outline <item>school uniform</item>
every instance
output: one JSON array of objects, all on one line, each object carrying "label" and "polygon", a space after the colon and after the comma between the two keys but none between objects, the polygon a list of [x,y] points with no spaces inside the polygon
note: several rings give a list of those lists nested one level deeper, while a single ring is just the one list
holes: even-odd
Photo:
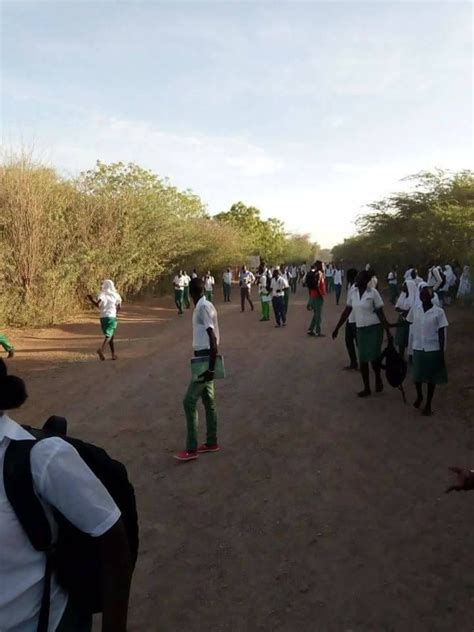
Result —
[{"label": "school uniform", "polygon": [[[95,538],[103,535],[112,528],[121,517],[120,511],[106,489],[81,458],[75,448],[60,438],[55,437],[41,440],[31,450],[31,470],[34,489],[44,509],[55,539],[58,531],[53,509],[57,510],[72,524],[81,531]],[[46,559],[45,554],[33,548],[16,515],[7,497],[2,479],[0,486],[0,631],[36,632],[43,593],[43,581]],[[72,617],[73,604],[68,604],[68,596],[59,584],[54,572],[51,583],[50,614],[49,631],[65,629],[74,630],[79,628],[64,628],[63,621]],[[11,441],[32,440],[33,436],[5,414],[0,419],[0,473],[3,478],[5,453]],[[81,631],[92,630],[92,616],[86,615],[81,622]],[[80,615],[76,612],[76,620]]]},{"label": "school uniform", "polygon": [[267,288],[268,277],[267,276],[267,271],[261,274],[259,281],[259,292],[261,304],[262,317],[262,321],[270,321],[270,304],[272,300],[271,292]]},{"label": "school uniform", "polygon": [[[389,288],[390,296],[390,301],[392,305],[395,305],[398,295],[397,276],[397,272],[391,270],[388,274],[387,279]],[[411,276],[411,270],[410,273]]]},{"label": "school uniform", "polygon": [[183,276],[184,283],[183,292],[183,301],[184,305],[188,310],[190,307],[190,298],[189,287],[191,279],[186,273]]},{"label": "school uniform", "polygon": [[232,272],[227,272],[227,271],[223,273],[223,288],[224,302],[230,302],[231,291],[232,277],[233,279]]},{"label": "school uniform", "polygon": [[333,286],[333,269],[331,265],[330,265],[326,267],[325,273],[326,291],[328,294],[332,292]]},{"label": "school uniform", "polygon": [[357,342],[360,362],[377,361],[381,355],[381,349],[383,341],[383,326],[374,310],[382,308],[384,304],[382,298],[376,289],[368,287],[361,297],[360,295],[359,288],[355,287],[348,295],[347,300],[347,306],[351,307],[354,313],[357,330]]},{"label": "school uniform", "polygon": [[291,277],[292,279],[289,269],[287,269],[282,273],[282,277],[286,280],[287,284],[287,286],[284,290],[284,305],[285,315],[287,315],[288,310],[290,293],[291,289],[290,290]]},{"label": "school uniform", "polygon": [[340,298],[342,289],[343,275],[343,271],[339,269],[334,269],[333,274],[333,282],[335,291],[336,301],[336,305],[339,305]]},{"label": "school uniform", "polygon": [[13,346],[7,337],[6,334],[0,333],[0,344],[7,353],[9,353],[14,350]]},{"label": "school uniform", "polygon": [[246,272],[241,271],[239,277],[239,281],[241,300],[241,312],[245,311],[245,299],[249,302],[252,312],[254,308],[251,298],[251,287],[255,280],[253,273],[247,270]]},{"label": "school uniform", "polygon": [[316,335],[321,335],[321,330],[322,314],[324,302],[324,297],[326,293],[325,281],[322,273],[314,271],[317,288],[309,288],[309,299],[308,306],[313,312],[312,319],[308,329],[308,333],[316,333]]},{"label": "school uniform", "polygon": [[205,295],[208,301],[212,303],[213,301],[213,291],[215,283],[215,280],[213,276],[206,276],[204,280],[204,283]]},{"label": "school uniform", "polygon": [[[352,310],[346,322],[345,327],[345,343],[346,347],[350,360],[350,366],[355,369],[358,368],[358,362],[356,349],[357,343],[357,329],[354,310]],[[353,283],[348,288],[347,295],[356,289]]]},{"label": "school uniform", "polygon": [[118,325],[117,314],[118,307],[122,305],[122,298],[116,291],[103,291],[98,295],[101,328],[104,336],[110,339],[114,336]]},{"label": "school uniform", "polygon": [[271,280],[271,285],[272,303],[276,322],[278,326],[286,324],[286,316],[284,298],[284,290],[288,287],[288,283],[284,277],[280,275],[280,276]]},{"label": "school uniform", "polygon": [[442,361],[443,355],[439,342],[439,329],[448,327],[448,322],[444,310],[440,307],[434,305],[425,312],[422,304],[415,304],[407,315],[407,320],[412,323],[413,341],[413,375],[414,381],[435,384],[442,384],[448,381],[446,366]]},{"label": "school uniform", "polygon": [[173,281],[174,286],[175,304],[178,310],[178,313],[181,314],[183,313],[184,301],[184,275],[176,275]]},{"label": "school uniform", "polygon": [[415,281],[412,279],[406,281],[407,291],[408,292],[402,291],[394,307],[400,312],[395,335],[395,345],[403,350],[409,346],[410,323],[406,320],[406,315],[414,304],[416,300],[417,287]]},{"label": "school uniform", "polygon": [[[184,398],[183,403],[185,414],[187,431],[186,448],[187,452],[196,452],[198,443],[197,432],[198,424],[197,402],[201,399],[205,408],[207,435],[206,441],[207,445],[217,445],[217,415],[215,403],[215,390],[214,381],[198,382],[191,380]],[[194,356],[209,356],[210,352],[209,338],[207,329],[213,329],[218,345],[220,340],[217,312],[214,306],[204,295],[198,301],[193,312],[192,324],[193,332],[193,348]]]}]

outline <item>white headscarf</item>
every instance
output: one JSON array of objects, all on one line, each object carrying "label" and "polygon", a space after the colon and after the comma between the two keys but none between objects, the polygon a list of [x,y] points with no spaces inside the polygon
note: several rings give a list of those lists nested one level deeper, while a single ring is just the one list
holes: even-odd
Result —
[{"label": "white headscarf", "polygon": [[452,268],[448,263],[446,266],[445,264],[445,269],[446,283],[448,287],[450,287],[456,283],[456,276]]},{"label": "white headscarf", "polygon": [[[425,282],[424,281],[418,285],[418,290],[416,294],[416,298],[414,304],[416,306],[422,305],[422,300],[421,302],[420,294],[421,290],[425,287],[427,287],[431,289],[429,285]],[[439,299],[436,293],[433,292],[432,300],[432,304],[439,307],[440,306]]]},{"label": "white headscarf", "polygon": [[415,280],[410,279],[405,281],[408,292],[402,291],[396,303],[396,307],[404,311],[409,311],[416,302],[417,294],[417,286]]},{"label": "white headscarf", "polygon": [[117,291],[116,289],[113,281],[109,279],[103,281],[101,291],[102,289],[102,293],[109,295],[115,298],[120,298],[120,296]]}]

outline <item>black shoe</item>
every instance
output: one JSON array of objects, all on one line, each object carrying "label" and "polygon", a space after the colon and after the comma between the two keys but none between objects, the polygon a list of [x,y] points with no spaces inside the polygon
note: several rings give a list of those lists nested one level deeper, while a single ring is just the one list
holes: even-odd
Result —
[{"label": "black shoe", "polygon": [[315,335],[314,331],[308,330],[307,333],[307,335],[312,337],[316,337],[316,333]]}]

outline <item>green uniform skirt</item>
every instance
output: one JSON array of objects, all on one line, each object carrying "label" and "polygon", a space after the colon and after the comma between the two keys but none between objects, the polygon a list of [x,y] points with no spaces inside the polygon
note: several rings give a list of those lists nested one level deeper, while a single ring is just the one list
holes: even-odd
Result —
[{"label": "green uniform skirt", "polygon": [[398,347],[402,347],[407,348],[409,340],[409,333],[410,323],[404,319],[401,314],[399,317],[395,335],[395,345]]},{"label": "green uniform skirt", "polygon": [[440,351],[428,351],[413,350],[413,377],[415,382],[418,382],[434,384],[442,384],[447,383],[448,379],[446,367],[442,362],[442,355]]},{"label": "green uniform skirt", "polygon": [[376,361],[380,358],[384,332],[382,324],[378,324],[364,327],[357,327],[357,342],[360,362]]},{"label": "green uniform skirt", "polygon": [[107,338],[112,338],[116,332],[118,322],[116,317],[104,317],[100,319],[102,331]]}]

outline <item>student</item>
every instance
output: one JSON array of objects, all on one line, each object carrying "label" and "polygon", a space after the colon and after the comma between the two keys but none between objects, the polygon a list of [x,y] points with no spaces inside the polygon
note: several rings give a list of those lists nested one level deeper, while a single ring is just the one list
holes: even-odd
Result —
[{"label": "student", "polygon": [[415,282],[412,278],[408,280],[404,281],[400,295],[396,303],[395,308],[399,315],[395,337],[395,343],[401,356],[404,357],[405,351],[409,344],[410,323],[405,319],[408,313],[415,303],[416,299],[417,287]]},{"label": "student", "polygon": [[291,265],[289,270],[290,274],[290,288],[292,293],[296,293],[297,289],[298,277],[298,270],[297,266],[293,264],[294,265]]},{"label": "student", "polygon": [[[192,279],[190,286],[190,294],[195,306],[192,323],[193,331],[193,348],[195,357],[209,357],[209,368],[200,376],[201,381],[191,381],[183,401],[187,430],[186,449],[177,453],[174,457],[181,461],[188,461],[197,459],[199,454],[218,451],[220,449],[217,440],[217,415],[215,401],[214,373],[219,341],[220,339],[217,312],[213,305],[204,295],[204,282],[198,279]],[[206,420],[207,434],[206,443],[198,447],[197,439],[198,419],[197,404],[200,398],[202,400],[206,413]]]},{"label": "student", "polygon": [[333,286],[333,267],[331,263],[329,263],[326,267],[324,274],[325,276],[326,289],[326,293],[329,294],[332,292]]},{"label": "student", "polygon": [[453,270],[451,265],[447,264],[444,267],[444,273],[446,280],[444,287],[442,288],[444,292],[445,297],[446,305],[450,305],[454,302],[456,295],[456,287],[458,283],[458,280]]},{"label": "student", "polygon": [[335,291],[336,301],[336,305],[339,305],[340,298],[342,290],[343,276],[343,272],[340,268],[338,264],[335,264],[333,272],[333,282]]},{"label": "student", "polygon": [[189,284],[191,279],[185,270],[183,273],[184,288],[183,286],[183,303],[186,308],[186,309],[190,309],[190,305]]},{"label": "student", "polygon": [[[97,541],[97,553],[101,558],[103,597],[102,632],[126,632],[128,605],[132,568],[129,546],[120,512],[108,491],[81,458],[75,448],[57,436],[39,441],[31,450],[30,460],[33,486],[47,514],[55,533],[57,532],[55,512],[59,512],[75,527]],[[46,553],[34,549],[21,525],[5,491],[3,466],[7,449],[11,442],[35,439],[32,435],[8,416],[7,411],[20,407],[27,399],[26,387],[21,379],[6,374],[5,366],[0,366],[0,474],[2,478],[0,489],[1,523],[0,574],[0,631],[37,632],[43,596]],[[49,622],[48,631],[53,632],[90,632],[92,628],[92,615],[79,612],[59,583],[54,571],[51,584]]]},{"label": "student", "polygon": [[313,312],[313,316],[311,322],[307,331],[307,335],[314,337],[323,337],[321,330],[322,313],[324,301],[324,297],[326,293],[326,289],[324,275],[321,261],[317,260],[314,265],[314,268],[307,274],[306,281],[306,286],[308,287],[309,297],[309,307]]},{"label": "student", "polygon": [[413,264],[409,264],[407,269],[404,274],[404,279],[405,281],[410,279],[411,277],[412,279],[412,273],[415,268]]},{"label": "student", "polygon": [[420,291],[420,303],[413,306],[407,316],[408,322],[412,323],[413,339],[413,375],[417,393],[417,397],[414,403],[415,408],[420,408],[423,401],[422,383],[427,383],[427,399],[422,414],[426,416],[432,415],[432,402],[436,385],[448,382],[445,362],[446,330],[448,323],[443,309],[434,305],[432,301],[432,291],[427,287],[423,287]]},{"label": "student", "polygon": [[215,282],[215,280],[210,271],[208,271],[204,279],[204,286],[206,298],[209,302],[213,303],[213,294]]},{"label": "student", "polygon": [[198,278],[198,275],[196,269],[193,269],[192,273],[191,278],[192,279]]},{"label": "student", "polygon": [[[345,343],[351,364],[343,368],[346,370],[359,370],[358,362],[356,350],[357,342],[357,330],[354,311],[353,309],[345,323]],[[352,268],[347,271],[347,297],[354,288],[354,284],[358,273],[356,269]]]},{"label": "student", "polygon": [[223,275],[223,288],[224,302],[230,302],[232,280],[233,278],[232,272],[230,268],[227,268]]},{"label": "student", "polygon": [[470,267],[467,265],[463,267],[463,271],[460,277],[458,290],[457,293],[457,297],[463,301],[464,305],[470,303],[471,290]]},{"label": "student", "polygon": [[261,322],[265,322],[270,320],[270,303],[272,299],[271,292],[271,276],[265,265],[262,264],[259,269],[258,286],[261,304],[261,308],[262,314]]},{"label": "student", "polygon": [[118,323],[117,315],[121,308],[122,302],[121,296],[116,290],[112,280],[104,280],[101,292],[96,300],[90,295],[87,296],[94,306],[98,307],[100,311],[100,322],[103,333],[105,337],[101,347],[96,351],[101,361],[105,360],[104,354],[107,344],[109,344],[112,356],[112,360],[117,360],[117,356],[115,352],[114,338]]},{"label": "student", "polygon": [[[391,270],[388,274],[387,278],[390,295],[390,301],[392,305],[395,305],[398,297],[398,293],[397,276],[398,278],[397,267],[394,265],[392,265]],[[411,277],[411,271],[410,273],[410,279]]]},{"label": "student", "polygon": [[185,282],[183,272],[181,269],[178,273],[174,278],[173,282],[174,290],[174,294],[175,304],[178,310],[178,315],[183,315],[184,299],[184,292]]},{"label": "student", "polygon": [[290,270],[288,266],[281,266],[282,273],[281,273],[283,277],[287,283],[287,287],[284,290],[284,306],[285,316],[287,315],[289,303],[290,294],[291,290],[290,285],[292,276]]},{"label": "student", "polygon": [[383,392],[383,385],[381,374],[381,365],[380,360],[384,329],[386,330],[388,339],[392,338],[389,330],[390,326],[385,317],[383,309],[383,301],[378,291],[370,287],[371,273],[367,271],[363,271],[358,274],[355,284],[355,289],[348,294],[346,307],[332,335],[334,340],[337,336],[340,328],[348,318],[352,311],[354,311],[357,330],[357,341],[359,356],[360,369],[364,385],[364,389],[358,393],[358,397],[366,397],[371,395],[369,372],[369,362],[371,362],[375,375],[376,392]]},{"label": "student", "polygon": [[282,274],[280,268],[276,267],[270,285],[272,296],[272,302],[276,323],[275,327],[277,328],[286,326],[286,316],[284,298],[284,290],[288,287],[288,283]]},{"label": "student", "polygon": [[14,348],[13,346],[7,337],[6,334],[0,333],[0,345],[5,351],[8,355],[6,356],[9,358],[13,358],[15,354]]},{"label": "student", "polygon": [[308,270],[307,266],[306,261],[300,266],[299,273],[300,271],[300,281],[303,286],[305,285],[305,280]]},{"label": "student", "polygon": [[239,277],[239,281],[241,301],[241,312],[245,312],[245,301],[248,301],[252,312],[255,308],[251,299],[251,286],[255,281],[255,277],[251,271],[249,271],[245,265],[243,265]]}]

